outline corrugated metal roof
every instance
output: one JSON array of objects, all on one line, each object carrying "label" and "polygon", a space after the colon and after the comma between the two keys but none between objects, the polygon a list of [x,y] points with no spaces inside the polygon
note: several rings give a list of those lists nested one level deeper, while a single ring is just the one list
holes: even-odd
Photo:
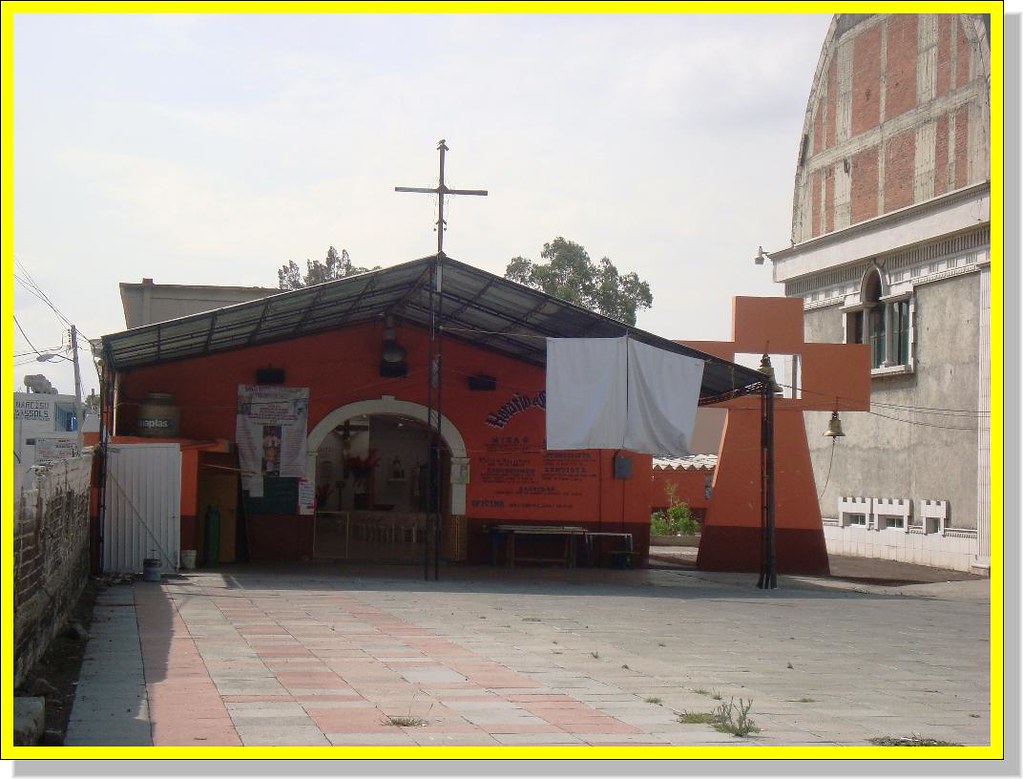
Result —
[{"label": "corrugated metal roof", "polygon": [[447,257],[434,255],[386,268],[219,309],[102,336],[104,364],[114,372],[295,338],[391,316],[396,320],[429,329],[435,313],[445,338],[461,340],[537,366],[546,366],[546,337],[630,337],[652,346],[706,360],[700,404],[707,404],[758,391],[763,374],[681,345]]},{"label": "corrugated metal roof", "polygon": [[718,454],[693,454],[688,456],[678,457],[653,457],[652,466],[654,470],[715,470],[718,460]]}]

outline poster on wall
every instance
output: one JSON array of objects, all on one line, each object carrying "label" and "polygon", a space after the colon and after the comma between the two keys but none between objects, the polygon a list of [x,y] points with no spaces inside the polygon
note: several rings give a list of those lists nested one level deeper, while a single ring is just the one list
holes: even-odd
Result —
[{"label": "poster on wall", "polygon": [[315,489],[313,483],[303,478],[298,481],[298,507],[300,515],[314,515],[316,506]]},{"label": "poster on wall", "polygon": [[46,434],[38,434],[35,439],[35,462],[39,463],[54,460],[75,457],[79,455],[78,437],[74,435]]},{"label": "poster on wall", "polygon": [[236,438],[242,475],[242,487],[253,497],[262,496],[262,482],[264,477],[281,477],[304,478],[306,465],[306,447],[309,389],[294,387],[239,385],[236,424]]}]

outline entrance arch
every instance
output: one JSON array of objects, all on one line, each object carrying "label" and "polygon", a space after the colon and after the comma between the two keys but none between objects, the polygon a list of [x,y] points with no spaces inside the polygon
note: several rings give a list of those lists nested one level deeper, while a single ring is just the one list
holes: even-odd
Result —
[{"label": "entrance arch", "polygon": [[[428,425],[430,421],[427,408],[417,403],[399,400],[391,396],[383,396],[378,399],[359,401],[337,408],[327,414],[307,435],[307,453],[306,478],[311,484],[316,484],[316,467],[317,453],[321,443],[335,428],[358,416],[389,415],[406,416]],[[463,437],[450,420],[441,414],[440,421],[440,437],[451,453],[450,514],[461,515],[465,513],[466,499],[466,487],[469,461]]]}]

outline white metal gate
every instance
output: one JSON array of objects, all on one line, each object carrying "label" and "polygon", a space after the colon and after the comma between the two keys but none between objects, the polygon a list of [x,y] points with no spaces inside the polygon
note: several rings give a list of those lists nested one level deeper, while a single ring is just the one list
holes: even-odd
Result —
[{"label": "white metal gate", "polygon": [[175,443],[154,444],[115,444],[107,447],[106,513],[102,533],[102,568],[105,573],[141,572],[146,558],[159,558],[162,571],[174,571],[179,567],[181,463],[180,446]]}]

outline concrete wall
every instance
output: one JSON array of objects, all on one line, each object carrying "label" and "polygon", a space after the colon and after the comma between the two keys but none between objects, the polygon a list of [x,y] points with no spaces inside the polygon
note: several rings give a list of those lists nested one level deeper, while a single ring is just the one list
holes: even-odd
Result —
[{"label": "concrete wall", "polygon": [[[826,412],[806,413],[808,440],[819,491],[822,517],[836,517],[838,497],[855,496],[949,501],[951,527],[973,529],[977,527],[978,484],[977,459],[978,422],[979,300],[980,273],[973,273],[918,286],[915,290],[916,310],[916,370],[909,375],[875,376],[872,380],[872,411],[842,413],[842,423],[846,436],[837,440],[832,453],[832,439],[823,436],[830,415]],[[842,341],[842,315],[838,305],[805,312],[807,341],[836,342]],[[959,409],[970,413],[949,414],[920,409]]]},{"label": "concrete wall", "polygon": [[22,492],[15,497],[14,530],[14,613],[15,687],[19,684],[46,650],[54,636],[63,628],[86,583],[89,572],[89,503],[93,455],[90,450],[81,457],[59,461],[39,470],[35,489]]},{"label": "concrete wall", "polygon": [[956,533],[927,533],[913,529],[910,533],[894,530],[876,530],[857,527],[840,527],[826,522],[824,529],[825,537],[829,553],[834,554],[892,560],[964,571],[974,570],[977,542],[975,537]]},{"label": "concrete wall", "polygon": [[120,291],[127,328],[132,328],[173,319],[192,314],[204,312],[281,293],[280,289],[252,287],[228,287],[197,285],[155,284],[152,279],[144,279],[142,283],[120,283]]}]

